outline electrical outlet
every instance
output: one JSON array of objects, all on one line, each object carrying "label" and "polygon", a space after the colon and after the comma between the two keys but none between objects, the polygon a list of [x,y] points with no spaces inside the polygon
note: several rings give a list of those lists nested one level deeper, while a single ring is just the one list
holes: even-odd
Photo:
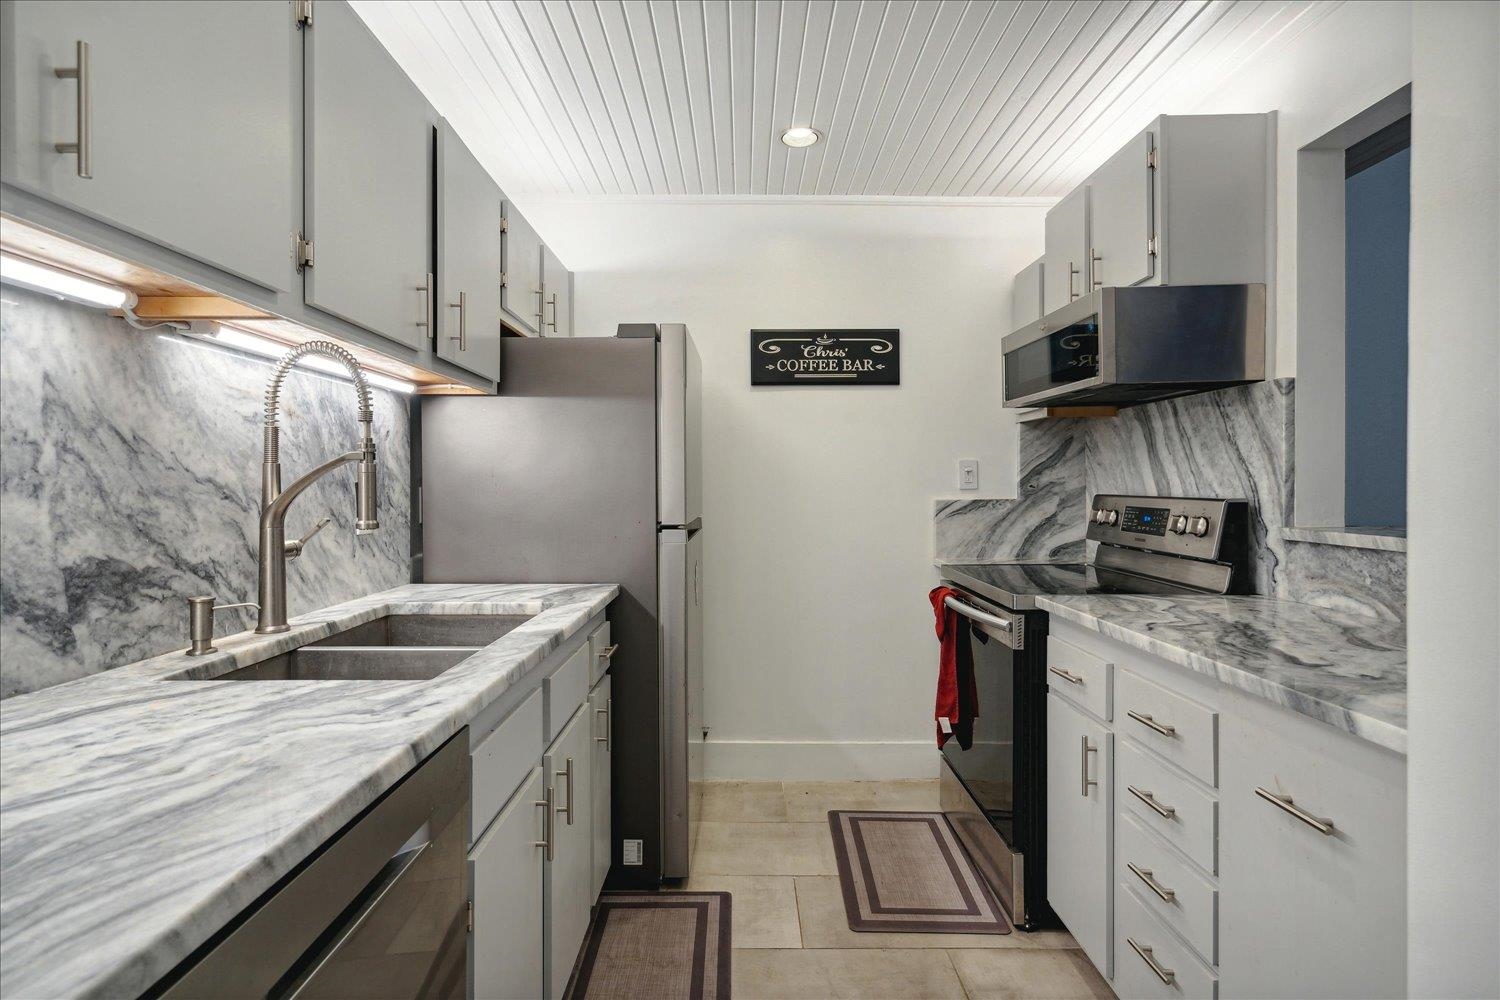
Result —
[{"label": "electrical outlet", "polygon": [[622,862],[624,866],[639,866],[643,864],[643,840],[639,839],[623,839]]},{"label": "electrical outlet", "polygon": [[958,489],[968,491],[977,490],[979,486],[979,472],[977,459],[963,459],[958,462],[959,474]]}]

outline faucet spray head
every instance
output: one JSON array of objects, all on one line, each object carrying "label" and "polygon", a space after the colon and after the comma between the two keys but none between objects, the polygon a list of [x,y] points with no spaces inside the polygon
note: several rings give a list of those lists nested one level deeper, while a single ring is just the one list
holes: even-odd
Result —
[{"label": "faucet spray head", "polygon": [[357,535],[369,534],[379,529],[378,508],[378,481],[374,446],[367,417],[361,416],[363,430],[362,441],[363,458],[357,463],[355,483],[355,527]]}]

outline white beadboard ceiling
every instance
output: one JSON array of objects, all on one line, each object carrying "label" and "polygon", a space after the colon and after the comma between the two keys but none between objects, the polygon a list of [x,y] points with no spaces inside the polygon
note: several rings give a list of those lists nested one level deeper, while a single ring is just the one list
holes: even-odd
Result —
[{"label": "white beadboard ceiling", "polygon": [[[1283,44],[1338,5],[1324,0],[724,0],[353,0],[360,15],[511,196],[787,195],[792,196],[1037,197],[1060,196],[1156,115],[1188,105],[1268,46]],[[825,139],[809,149],[789,150],[777,138],[790,125],[812,125]]]}]

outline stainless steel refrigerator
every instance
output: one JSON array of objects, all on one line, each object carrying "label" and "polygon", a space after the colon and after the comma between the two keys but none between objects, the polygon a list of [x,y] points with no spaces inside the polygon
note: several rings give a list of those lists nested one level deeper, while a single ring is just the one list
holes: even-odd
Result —
[{"label": "stainless steel refrigerator", "polygon": [[[611,608],[612,640],[620,646],[612,661],[615,743],[612,887],[635,888],[689,875],[690,822],[701,741],[701,517],[699,359],[683,324],[625,324],[613,338],[504,339],[501,393],[495,397],[425,397],[420,404],[419,458],[421,531],[420,578],[428,582],[613,582],[622,590]],[[622,865],[622,843],[642,840],[642,864]]]}]

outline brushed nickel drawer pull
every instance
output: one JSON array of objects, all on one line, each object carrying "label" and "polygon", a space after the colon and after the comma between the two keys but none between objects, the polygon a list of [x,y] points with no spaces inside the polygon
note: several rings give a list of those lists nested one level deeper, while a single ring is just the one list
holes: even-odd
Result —
[{"label": "brushed nickel drawer pull", "polygon": [[1127,937],[1127,943],[1146,964],[1162,983],[1169,986],[1175,985],[1175,972],[1162,966],[1155,960],[1152,947],[1139,945],[1133,938]]},{"label": "brushed nickel drawer pull", "polygon": [[1176,730],[1175,726],[1159,722],[1149,715],[1130,710],[1126,712],[1130,718],[1146,726],[1155,732],[1163,736],[1172,737],[1176,735]]},{"label": "brushed nickel drawer pull", "polygon": [[1089,755],[1097,752],[1097,748],[1089,746],[1088,738],[1085,734],[1082,738],[1081,769],[1081,795],[1088,798],[1090,786],[1098,786],[1098,780],[1088,778],[1089,766]]},{"label": "brushed nickel drawer pull", "polygon": [[567,757],[564,770],[554,772],[557,777],[566,778],[567,786],[564,805],[556,807],[555,811],[566,815],[567,825],[574,825],[574,763],[573,758]]},{"label": "brushed nickel drawer pull", "polygon": [[554,795],[553,788],[549,785],[544,788],[544,800],[535,801],[534,805],[544,811],[543,826],[543,840],[533,842],[533,846],[544,848],[546,860],[550,861],[554,860],[554,831],[553,808]]},{"label": "brushed nickel drawer pull", "polygon": [[1071,684],[1080,685],[1084,683],[1084,679],[1080,676],[1072,673],[1062,668],[1054,666],[1049,666],[1049,672],[1055,674]]},{"label": "brushed nickel drawer pull", "polygon": [[1175,902],[1175,891],[1161,885],[1155,878],[1152,870],[1140,868],[1133,863],[1126,862],[1128,869],[1135,875],[1156,895],[1164,902]]},{"label": "brushed nickel drawer pull", "polygon": [[1332,835],[1335,823],[1329,818],[1315,816],[1295,805],[1292,797],[1278,794],[1263,787],[1256,787],[1255,794],[1281,809],[1326,836]]},{"label": "brushed nickel drawer pull", "polygon": [[73,67],[53,68],[55,78],[76,80],[76,107],[77,129],[75,142],[54,142],[54,150],[58,153],[76,155],[76,175],[84,179],[91,179],[91,116],[92,112],[91,89],[91,48],[89,42],[77,40],[75,46],[76,62]]},{"label": "brushed nickel drawer pull", "polygon": [[1172,818],[1176,811],[1175,807],[1162,804],[1155,799],[1152,792],[1140,789],[1132,785],[1127,786],[1127,790],[1163,818]]},{"label": "brushed nickel drawer pull", "polygon": [[611,644],[603,649],[597,654],[599,659],[606,660],[611,660],[613,656],[619,649],[619,644]]}]

